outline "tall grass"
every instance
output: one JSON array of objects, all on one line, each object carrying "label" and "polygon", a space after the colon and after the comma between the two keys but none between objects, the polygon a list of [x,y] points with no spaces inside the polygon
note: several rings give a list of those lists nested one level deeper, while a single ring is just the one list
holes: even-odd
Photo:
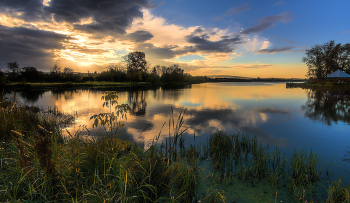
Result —
[{"label": "tall grass", "polygon": [[[304,150],[295,151],[291,160],[282,157],[278,148],[271,150],[260,142],[257,138],[246,135],[230,134],[219,131],[209,136],[208,143],[199,146],[194,144],[185,147],[184,134],[186,130],[183,119],[185,111],[181,111],[179,117],[172,116],[169,121],[169,135],[166,139],[165,143],[157,144],[160,134],[155,136],[154,140],[146,150],[135,143],[121,140],[117,135],[110,133],[102,134],[91,139],[82,139],[77,132],[68,139],[62,137],[59,131],[50,130],[57,129],[57,124],[52,120],[50,125],[42,121],[40,114],[28,111],[25,106],[1,103],[1,112],[7,115],[8,122],[21,120],[21,125],[15,124],[6,131],[6,125],[2,129],[6,136],[6,141],[1,143],[0,154],[1,158],[0,185],[0,199],[4,201],[61,202],[195,202],[199,199],[203,202],[229,202],[225,197],[226,192],[212,188],[203,194],[199,194],[199,180],[210,177],[219,184],[232,181],[234,177],[253,186],[258,182],[268,182],[277,189],[289,187],[291,196],[298,200],[307,200],[307,187],[310,187],[310,201],[311,197],[312,184],[320,179],[319,162],[315,153]],[[349,201],[349,186],[341,187],[340,181],[329,185],[329,191],[328,202]],[[204,169],[198,166],[202,162],[207,162],[211,163],[215,173],[208,176],[203,176]],[[32,124],[26,126],[24,119],[34,119]]]},{"label": "tall grass", "polygon": [[287,159],[282,157],[279,150],[276,145],[275,150],[270,150],[259,142],[255,136],[251,138],[246,135],[231,135],[219,131],[209,136],[209,157],[214,167],[219,173],[212,176],[218,184],[223,180],[229,180],[234,175],[243,181],[249,181],[253,187],[260,181],[266,181],[276,188],[286,187],[290,188],[290,193],[293,198],[298,200],[302,199],[306,200],[307,190],[312,201],[312,197],[313,183],[317,182],[320,178],[320,165],[316,154],[311,151],[309,152],[303,149],[299,151],[295,151],[291,159]]},{"label": "tall grass", "polygon": [[350,201],[350,185],[346,186],[341,186],[341,179],[334,181],[329,185],[329,189],[328,194],[327,203],[337,203],[335,202],[349,203]]}]

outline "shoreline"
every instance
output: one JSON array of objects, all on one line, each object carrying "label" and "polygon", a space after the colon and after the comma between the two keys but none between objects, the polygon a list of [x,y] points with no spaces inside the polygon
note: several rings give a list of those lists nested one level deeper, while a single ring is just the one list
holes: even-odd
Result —
[{"label": "shoreline", "polygon": [[[81,82],[26,82],[28,83],[14,82],[8,83],[2,86],[3,89],[8,90],[18,89],[31,90],[57,89],[78,88],[108,88],[131,87],[175,87],[187,85],[206,83],[235,82],[241,82],[245,83],[256,82],[286,82],[286,84],[297,84],[303,84],[302,81],[295,81],[291,82],[291,80],[267,80],[263,79],[257,80],[232,80],[229,79],[225,80],[211,80],[207,81],[179,82],[161,82],[157,83],[141,82],[115,82],[103,81]],[[290,86],[290,87],[301,87],[299,86]],[[350,85],[349,88],[350,91]]]},{"label": "shoreline", "polygon": [[95,89],[100,88],[108,88],[131,87],[159,87],[166,86],[164,87],[171,86],[179,86],[195,84],[204,83],[202,82],[176,82],[162,83],[158,83],[136,82],[111,82],[103,81],[99,82],[93,81],[95,82],[85,82],[81,83],[77,82],[56,82],[52,83],[46,82],[26,83],[22,83],[14,82],[6,84],[2,87],[6,90],[20,89],[27,90],[36,90],[55,89],[59,89],[82,88],[91,88]]},{"label": "shoreline", "polygon": [[350,84],[348,83],[315,83],[306,82],[302,83],[286,83],[286,88],[298,88],[315,90],[334,91],[346,91],[346,92],[350,91]]}]

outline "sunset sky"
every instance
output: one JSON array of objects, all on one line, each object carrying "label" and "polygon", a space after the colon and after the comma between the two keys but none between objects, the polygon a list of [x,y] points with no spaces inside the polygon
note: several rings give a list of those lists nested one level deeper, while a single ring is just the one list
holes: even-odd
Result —
[{"label": "sunset sky", "polygon": [[150,66],[179,64],[186,72],[195,75],[230,75],[252,77],[285,77],[304,78],[308,68],[301,61],[306,49],[316,44],[322,44],[331,40],[342,44],[350,42],[350,0],[327,1],[323,0],[281,0],[222,1],[202,0],[157,0],[153,1],[139,0],[0,0],[0,69],[6,72],[7,62],[17,61],[21,67],[33,66],[42,71],[49,71],[55,63],[62,67],[69,67],[78,72],[104,71],[108,65],[122,62],[124,55],[132,51],[144,51]]}]

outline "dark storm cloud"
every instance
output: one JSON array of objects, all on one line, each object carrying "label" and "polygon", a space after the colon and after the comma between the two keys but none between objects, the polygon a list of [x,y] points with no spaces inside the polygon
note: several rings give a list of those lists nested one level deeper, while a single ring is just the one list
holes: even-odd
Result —
[{"label": "dark storm cloud", "polygon": [[206,35],[197,36],[193,35],[190,35],[186,37],[187,42],[194,44],[194,48],[198,51],[220,52],[232,52],[234,48],[232,47],[235,45],[242,42],[240,37],[238,36],[231,38],[224,38],[218,41],[212,41],[208,40],[208,36]]},{"label": "dark storm cloud", "polygon": [[269,49],[262,49],[254,52],[257,53],[262,54],[275,53],[289,51],[294,48],[294,46],[291,46],[287,47],[276,47]]},{"label": "dark storm cloud", "polygon": [[176,53],[176,52],[173,50],[179,46],[173,45],[175,46],[169,46],[157,47],[150,43],[141,43],[143,44],[138,44],[137,48],[135,49],[143,51],[150,54],[151,55],[155,55],[160,59],[166,59],[175,57]]},{"label": "dark storm cloud", "polygon": [[[39,20],[49,16],[46,16],[43,12],[43,0],[1,0],[0,3],[0,12],[3,13],[7,13],[14,17],[20,18],[25,20],[29,22]],[[23,14],[19,15],[18,16],[17,12],[21,12]]]},{"label": "dark storm cloud", "polygon": [[200,27],[199,27],[195,29],[193,33],[202,33],[204,30]]},{"label": "dark storm cloud", "polygon": [[94,23],[82,25],[75,25],[75,28],[86,32],[93,33],[108,32],[105,34],[110,34],[114,33],[125,34],[125,30],[129,27],[135,18],[142,18],[144,13],[140,12],[142,8],[152,8],[156,6],[152,4],[147,0],[119,0],[115,1],[105,0],[86,0],[82,1],[62,0],[51,0],[50,5],[44,8],[45,11],[53,14],[54,19],[59,22],[64,21],[70,23],[79,23],[81,19],[92,18],[93,22]]},{"label": "dark storm cloud", "polygon": [[62,44],[66,39],[70,38],[66,36],[52,32],[40,30],[34,30],[22,27],[11,28],[0,25],[0,60],[1,64],[11,61],[16,61],[23,65],[31,65],[33,66],[37,64],[46,65],[42,62],[45,61],[44,57],[55,57],[52,53],[48,52],[48,50],[56,49],[60,49],[64,48]]},{"label": "dark storm cloud", "polygon": [[205,33],[199,36],[196,36],[192,34],[187,36],[186,37],[187,42],[194,44],[193,46],[180,47],[176,45],[166,45],[162,47],[157,47],[150,43],[139,43],[136,48],[136,50],[144,51],[145,52],[156,57],[158,59],[166,59],[173,58],[178,55],[193,53],[200,51],[211,52],[223,52],[228,53],[233,51],[235,45],[242,42],[240,37],[238,36],[230,38],[228,37],[224,37],[218,41],[212,41],[208,40],[209,35]]},{"label": "dark storm cloud", "polygon": [[62,46],[60,42],[70,38],[65,35],[59,34],[53,32],[40,30],[36,30],[23,27],[13,27],[13,28],[0,25],[0,35],[2,40],[6,39],[7,40],[15,40],[18,42],[25,44],[31,44],[31,45],[39,47],[48,49],[57,48],[61,48]]},{"label": "dark storm cloud", "polygon": [[280,22],[286,23],[291,21],[293,14],[289,10],[278,15],[274,15],[268,16],[264,18],[259,19],[260,23],[259,25],[252,27],[248,28],[241,32],[243,34],[248,34],[260,32],[265,30],[270,27],[274,25],[275,23]]},{"label": "dark storm cloud", "polygon": [[135,50],[138,50],[143,51],[150,55],[152,55],[158,59],[166,59],[173,58],[177,55],[185,54],[188,53],[192,53],[198,51],[192,46],[186,46],[182,48],[180,48],[176,45],[166,45],[162,47],[157,47],[150,43],[139,43],[136,48]]},{"label": "dark storm cloud", "polygon": [[128,34],[128,37],[134,41],[139,42],[144,42],[148,40],[153,38],[154,37],[150,32],[142,30],[138,30],[133,33]]},{"label": "dark storm cloud", "polygon": [[51,15],[57,22],[78,23],[83,19],[91,18],[94,21],[90,24],[83,24],[85,25],[74,24],[74,27],[79,30],[89,33],[111,35],[116,34],[125,34],[125,30],[130,26],[135,18],[142,18],[144,13],[140,12],[142,8],[155,8],[157,5],[148,0],[117,0],[113,1],[107,0],[86,0],[82,1],[72,0],[51,0],[48,7],[43,5],[43,0],[2,0],[0,3],[0,12],[9,14],[13,17],[17,17],[29,22],[34,21],[47,20],[51,20]]}]

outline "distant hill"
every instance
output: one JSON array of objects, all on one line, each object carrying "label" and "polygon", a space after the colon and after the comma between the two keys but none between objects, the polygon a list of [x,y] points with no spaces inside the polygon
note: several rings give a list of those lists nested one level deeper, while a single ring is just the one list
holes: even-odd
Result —
[{"label": "distant hill", "polygon": [[226,78],[241,79],[252,79],[254,78],[247,77],[237,76],[223,75],[211,75],[207,77],[212,78]]},{"label": "distant hill", "polygon": [[246,77],[240,76],[222,75],[211,75],[207,77],[209,78],[213,81],[241,81],[239,80],[246,81],[303,81],[306,79],[302,78],[258,78]]}]

